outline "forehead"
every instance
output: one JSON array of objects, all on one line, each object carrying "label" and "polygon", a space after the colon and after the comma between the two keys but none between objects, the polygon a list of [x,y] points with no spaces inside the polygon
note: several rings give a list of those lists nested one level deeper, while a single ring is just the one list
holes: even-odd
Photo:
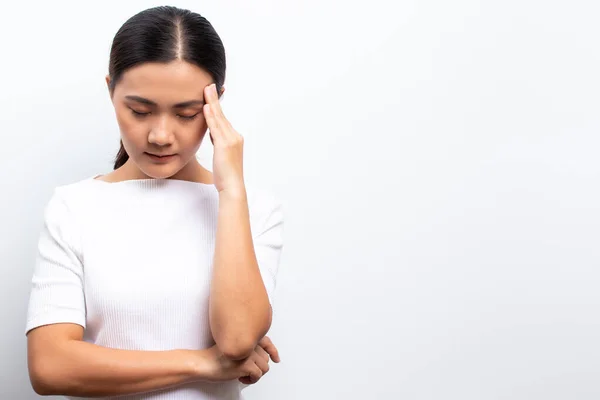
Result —
[{"label": "forehead", "polygon": [[204,70],[193,64],[183,61],[175,61],[168,63],[144,63],[131,68],[124,73],[115,88],[115,95],[119,92],[123,95],[133,94],[148,98],[158,102],[165,102],[187,100],[195,98],[203,99],[203,91],[205,87],[213,82],[212,77]]}]

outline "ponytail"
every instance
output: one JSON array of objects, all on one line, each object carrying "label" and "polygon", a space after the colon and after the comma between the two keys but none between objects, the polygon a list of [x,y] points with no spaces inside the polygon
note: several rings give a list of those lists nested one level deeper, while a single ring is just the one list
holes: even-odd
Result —
[{"label": "ponytail", "polygon": [[114,167],[115,170],[119,168],[126,163],[129,158],[129,156],[125,150],[122,141],[120,141],[120,147],[118,152],[115,158]]}]

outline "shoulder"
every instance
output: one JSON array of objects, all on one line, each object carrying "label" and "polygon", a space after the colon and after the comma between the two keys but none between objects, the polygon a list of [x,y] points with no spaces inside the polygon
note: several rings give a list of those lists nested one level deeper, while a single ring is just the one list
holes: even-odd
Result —
[{"label": "shoulder", "polygon": [[283,209],[283,202],[279,194],[276,193],[272,190],[255,186],[247,189],[248,203],[251,214],[263,216],[267,215],[278,209]]},{"label": "shoulder", "polygon": [[283,228],[284,220],[284,204],[280,196],[273,191],[262,188],[255,187],[247,191],[251,228],[255,237],[263,237],[263,240],[266,240],[265,233],[270,232],[276,235],[268,235],[271,241],[280,241],[281,232]]},{"label": "shoulder", "polygon": [[90,189],[94,183],[90,181],[94,178],[87,178],[70,183],[58,185],[53,188],[46,206],[46,213],[56,214],[57,213],[71,213],[81,209],[86,203],[87,198],[94,196]]},{"label": "shoulder", "polygon": [[62,196],[71,197],[76,197],[83,194],[88,190],[92,183],[93,178],[89,177],[89,178],[82,179],[69,183],[58,185],[54,187],[54,193]]}]

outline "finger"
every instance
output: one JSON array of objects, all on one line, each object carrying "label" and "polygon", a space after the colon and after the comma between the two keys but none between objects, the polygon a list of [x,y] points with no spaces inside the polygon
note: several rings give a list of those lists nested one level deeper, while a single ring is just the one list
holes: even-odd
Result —
[{"label": "finger", "polygon": [[212,108],[210,104],[205,104],[203,107],[203,111],[205,119],[207,123],[213,143],[214,146],[214,140],[218,140],[221,138],[220,133],[220,128],[217,120],[215,116]]},{"label": "finger", "polygon": [[205,98],[206,98],[213,117],[219,130],[218,134],[224,139],[234,141],[240,136],[233,128],[231,124],[224,114],[219,100],[217,94],[215,84],[210,84],[206,89]]},{"label": "finger", "polygon": [[234,143],[238,138],[243,141],[243,138],[238,133],[234,131],[230,123],[224,117],[220,118],[215,112],[214,107],[210,104],[204,104],[203,109],[204,115],[208,125],[214,145],[214,140],[216,136],[218,141],[223,141],[226,143]]},{"label": "finger", "polygon": [[217,118],[224,117],[221,106],[219,100],[215,82],[211,84],[205,87],[205,97],[208,101],[208,104],[210,104],[214,111]]},{"label": "finger", "polygon": [[230,122],[225,116],[218,97],[216,86],[217,85],[213,83],[205,88],[205,97],[210,105],[210,109],[220,130],[220,134],[227,139],[235,139],[239,134],[235,132]]},{"label": "finger", "polygon": [[268,357],[266,361],[262,356],[261,356],[257,353],[256,353],[253,358],[254,363],[259,367],[262,373],[262,375],[266,374],[270,369],[268,362]]},{"label": "finger", "polygon": [[251,378],[246,376],[247,377],[242,377],[238,379],[241,383],[249,385],[254,383]]},{"label": "finger", "polygon": [[258,344],[270,355],[272,360],[276,363],[278,363],[281,361],[280,356],[278,350],[267,335],[260,340]]},{"label": "finger", "polygon": [[[209,136],[209,140],[210,139],[212,145],[214,146],[214,141],[213,136],[210,130],[211,129],[206,129],[204,134],[205,136],[207,132]],[[205,117],[206,119],[206,116]]]},{"label": "finger", "polygon": [[267,362],[269,362],[270,357],[268,353],[260,346],[256,346],[255,352]]},{"label": "finger", "polygon": [[259,368],[259,366],[254,363],[249,363],[248,368],[248,374],[247,376],[252,383],[256,383],[262,376],[263,374],[261,368]]}]

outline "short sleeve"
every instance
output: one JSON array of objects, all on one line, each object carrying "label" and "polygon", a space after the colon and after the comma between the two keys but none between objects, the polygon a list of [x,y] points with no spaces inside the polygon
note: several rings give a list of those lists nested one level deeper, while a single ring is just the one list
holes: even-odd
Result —
[{"label": "short sleeve", "polygon": [[254,205],[259,210],[256,225],[252,228],[255,253],[260,271],[271,305],[273,301],[274,294],[283,246],[283,231],[284,221],[283,204],[278,199],[271,195],[257,200],[261,203]]},{"label": "short sleeve", "polygon": [[85,327],[86,316],[83,283],[83,270],[79,242],[79,235],[71,213],[58,189],[55,189],[44,211],[44,223],[38,242],[38,249],[32,278],[26,325],[26,333],[39,326],[56,323],[74,323]]}]

